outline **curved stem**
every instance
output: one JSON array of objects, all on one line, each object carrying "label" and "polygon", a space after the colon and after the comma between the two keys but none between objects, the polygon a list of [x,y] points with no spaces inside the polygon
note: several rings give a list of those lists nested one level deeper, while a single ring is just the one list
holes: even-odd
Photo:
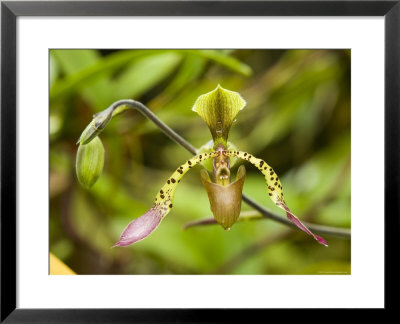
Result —
[{"label": "curved stem", "polygon": [[[303,224],[314,231],[320,234],[325,234],[332,235],[345,238],[351,238],[351,233],[350,229],[333,227],[315,224],[303,221]],[[294,228],[298,228],[294,225],[287,219],[269,212],[270,216],[266,216],[256,211],[252,211],[247,213],[241,213],[237,221],[245,221],[265,219],[272,219],[285,225],[288,225]],[[182,229],[187,229],[193,227],[218,224],[214,218],[207,218],[196,221],[190,222],[184,225]]]},{"label": "curved stem", "polygon": [[[194,155],[196,154],[197,149],[162,121],[148,108],[140,102],[129,99],[124,99],[114,102],[108,109],[112,109],[113,117],[128,109],[136,109],[143,115],[150,120],[166,135],[172,140]],[[243,193],[242,197],[243,201],[256,210],[263,216],[257,218],[268,218],[288,226],[295,227],[290,220],[287,219],[266,209]],[[327,234],[342,237],[350,238],[351,234],[350,230],[341,228],[319,225],[315,224],[305,223],[307,227],[316,232],[322,234]],[[200,225],[209,224],[214,223],[210,220],[202,220],[199,224],[195,225],[195,223],[185,225],[185,228]]]},{"label": "curved stem", "polygon": [[172,140],[183,147],[195,156],[197,149],[193,146],[162,121],[148,108],[140,102],[129,99],[124,99],[115,102],[109,107],[113,112],[113,117],[121,113],[127,109],[134,109],[139,111],[143,115],[150,120]]}]

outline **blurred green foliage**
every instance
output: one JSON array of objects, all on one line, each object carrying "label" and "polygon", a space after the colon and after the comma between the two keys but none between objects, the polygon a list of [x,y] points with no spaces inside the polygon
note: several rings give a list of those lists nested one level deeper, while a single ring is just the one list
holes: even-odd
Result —
[{"label": "blurred green foliage", "polygon": [[[239,92],[247,102],[246,108],[240,112],[231,130],[229,138],[237,147],[267,161],[280,176],[288,205],[300,219],[331,226],[350,227],[351,192],[350,183],[350,50],[50,50],[50,250],[79,274],[301,274],[350,273],[350,240],[324,235],[329,244],[328,248],[321,246],[304,233],[269,220],[239,222],[228,232],[216,225],[181,230],[184,223],[211,216],[207,194],[201,183],[198,166],[184,177],[177,191],[173,210],[151,236],[127,248],[110,248],[130,221],[144,213],[151,205],[158,190],[177,167],[190,157],[189,153],[170,140],[150,122],[137,112],[128,112],[112,121],[100,136],[106,151],[104,173],[90,191],[79,186],[74,167],[77,148],[75,143],[93,115],[120,99],[135,99],[145,104],[171,127],[198,148],[211,139],[207,125],[190,109],[198,96],[214,89],[218,83],[224,88]],[[261,204],[284,217],[283,212],[274,206],[268,197],[263,177],[249,164],[245,164],[248,171],[243,191]],[[243,203],[241,211],[252,210]]]}]

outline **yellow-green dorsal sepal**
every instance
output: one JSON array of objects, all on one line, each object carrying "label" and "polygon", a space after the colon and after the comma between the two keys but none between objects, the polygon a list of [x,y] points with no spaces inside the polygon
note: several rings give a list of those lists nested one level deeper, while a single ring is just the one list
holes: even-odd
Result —
[{"label": "yellow-green dorsal sepal", "polygon": [[229,131],[239,111],[245,107],[246,102],[239,93],[225,89],[218,85],[215,90],[200,96],[196,101],[192,109],[194,111],[199,114],[209,127],[213,138],[215,149],[219,144],[223,144],[226,148]]}]

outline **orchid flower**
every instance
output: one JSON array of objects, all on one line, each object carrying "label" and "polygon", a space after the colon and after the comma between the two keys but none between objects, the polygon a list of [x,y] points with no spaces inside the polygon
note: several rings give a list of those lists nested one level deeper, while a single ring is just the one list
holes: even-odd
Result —
[{"label": "orchid flower", "polygon": [[[149,236],[160,224],[173,207],[174,195],[181,180],[186,173],[196,165],[200,164],[205,168],[200,171],[201,180],[207,192],[211,210],[215,219],[225,230],[229,230],[237,220],[241,211],[242,192],[246,171],[244,165],[239,166],[235,181],[231,182],[231,168],[239,158],[247,161],[255,166],[264,176],[267,186],[268,195],[275,205],[285,211],[288,219],[300,229],[315,239],[319,243],[327,246],[326,241],[321,237],[312,233],[291,211],[285,202],[282,185],[278,176],[272,168],[263,160],[255,157],[247,152],[239,151],[232,143],[228,142],[229,131],[239,111],[245,107],[246,103],[239,93],[227,90],[218,85],[215,90],[200,96],[196,101],[192,109],[205,121],[211,131],[212,141],[200,148],[195,156],[179,166],[167,180],[157,194],[153,205],[146,213],[130,222],[123,231],[118,242],[113,246],[128,246]],[[100,175],[104,159],[104,150],[101,142],[97,137],[113,116],[122,112],[124,108],[115,109],[115,105],[95,115],[92,121],[86,128],[78,141],[80,145],[77,156],[77,173],[80,183],[89,189]],[[213,176],[211,180],[209,171]]]}]

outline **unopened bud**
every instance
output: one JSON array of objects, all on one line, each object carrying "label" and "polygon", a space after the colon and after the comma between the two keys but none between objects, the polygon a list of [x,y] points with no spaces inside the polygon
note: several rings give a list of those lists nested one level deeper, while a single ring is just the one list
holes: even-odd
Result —
[{"label": "unopened bud", "polygon": [[88,189],[92,187],[102,173],[104,162],[104,149],[103,145],[101,141],[97,136],[91,141],[85,145],[80,144],[78,150],[76,160],[76,170],[78,179],[81,185]]}]

